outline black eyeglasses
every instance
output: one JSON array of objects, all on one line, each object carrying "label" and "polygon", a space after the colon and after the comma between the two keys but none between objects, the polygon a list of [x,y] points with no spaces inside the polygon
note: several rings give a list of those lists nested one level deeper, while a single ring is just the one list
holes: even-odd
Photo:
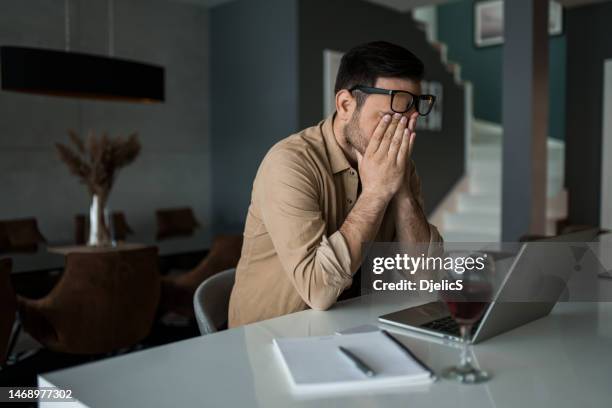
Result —
[{"label": "black eyeglasses", "polygon": [[369,94],[376,94],[391,95],[391,111],[402,114],[408,112],[415,106],[417,111],[421,116],[425,116],[429,114],[434,104],[436,99],[434,95],[416,95],[407,91],[399,90],[391,90],[379,88],[357,85],[348,89],[351,93],[356,90]]}]

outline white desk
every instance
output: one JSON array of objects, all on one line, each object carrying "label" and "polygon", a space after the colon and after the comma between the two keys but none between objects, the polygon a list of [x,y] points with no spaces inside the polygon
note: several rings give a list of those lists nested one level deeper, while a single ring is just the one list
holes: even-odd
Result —
[{"label": "white desk", "polygon": [[[407,388],[401,391],[307,400],[298,400],[290,394],[287,381],[271,346],[273,337],[332,334],[335,330],[376,322],[377,316],[411,304],[398,297],[373,298],[363,297],[340,303],[327,312],[306,311],[239,328],[39,376],[39,384],[73,390],[74,396],[85,405],[92,407],[289,407],[293,406],[324,407],[443,407],[610,407],[612,391],[612,303],[587,304],[559,303],[550,316],[489,340],[474,347],[479,364],[490,371],[495,378],[483,385],[464,385],[442,380],[424,389]],[[405,336],[401,338],[413,351],[436,371],[455,363],[460,356],[457,348],[421,338]],[[602,285],[612,288],[612,280],[601,280]],[[58,403],[49,403],[48,407],[60,407]]]}]

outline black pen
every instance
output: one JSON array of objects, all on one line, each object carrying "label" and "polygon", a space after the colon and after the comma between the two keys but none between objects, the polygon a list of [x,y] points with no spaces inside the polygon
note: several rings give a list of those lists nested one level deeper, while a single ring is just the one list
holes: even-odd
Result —
[{"label": "black pen", "polygon": [[390,334],[385,330],[381,328],[381,332],[390,340],[394,343],[402,350],[413,359],[425,370],[429,373],[432,379],[437,379],[436,375],[431,368],[430,368],[424,363],[408,348],[402,343]]},{"label": "black pen", "polygon": [[375,371],[359,358],[353,353],[347,349],[341,346],[338,346],[339,351],[344,355],[361,371],[368,377],[372,377],[376,375]]}]

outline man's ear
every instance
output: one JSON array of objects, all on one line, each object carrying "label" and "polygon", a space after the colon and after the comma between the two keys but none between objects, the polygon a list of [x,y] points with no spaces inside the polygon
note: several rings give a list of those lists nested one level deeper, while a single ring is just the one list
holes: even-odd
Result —
[{"label": "man's ear", "polygon": [[336,93],[336,106],[337,118],[343,121],[348,122],[352,116],[354,110],[356,105],[356,99],[352,95],[347,89],[342,89]]}]

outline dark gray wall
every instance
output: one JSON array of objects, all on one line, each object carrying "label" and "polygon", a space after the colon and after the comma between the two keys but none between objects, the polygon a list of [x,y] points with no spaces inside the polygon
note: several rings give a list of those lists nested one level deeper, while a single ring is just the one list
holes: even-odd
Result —
[{"label": "dark gray wall", "polygon": [[[474,43],[474,4],[479,0],[461,0],[439,5],[437,9],[438,23],[438,40],[448,45],[448,59],[457,62],[461,65],[463,77],[473,83],[474,93],[474,113],[475,117],[501,124],[502,98],[502,59],[503,45],[483,47],[476,47]],[[565,139],[565,78],[566,38],[563,34],[549,37],[549,135],[554,138]]]},{"label": "dark gray wall", "polygon": [[376,40],[386,40],[406,47],[424,61],[426,68],[426,79],[434,79],[442,82],[444,95],[443,130],[439,132],[419,131],[413,156],[422,180],[423,194],[427,213],[431,212],[464,173],[464,94],[462,88],[456,85],[451,75],[441,63],[439,55],[426,41],[424,32],[417,29],[409,13],[401,13],[363,1],[353,0],[300,0],[299,5],[299,65],[300,69],[299,88],[299,127],[311,126],[321,120],[323,99],[323,50],[327,48],[343,52],[358,44]]},{"label": "dark gray wall", "polygon": [[567,51],[566,148],[566,184],[569,194],[569,218],[572,223],[599,225],[600,217],[602,125],[603,84],[603,61],[612,57],[612,2],[605,3],[571,9],[566,12]]},{"label": "dark gray wall", "polygon": [[214,228],[219,231],[241,231],[250,201],[252,183],[260,162],[267,151],[274,143],[298,130],[297,107],[298,60],[297,55],[297,3],[293,0],[242,0],[211,8],[211,86],[213,205]]},{"label": "dark gray wall", "polygon": [[[83,133],[90,128],[98,132],[107,130],[114,135],[136,131],[140,133],[143,150],[136,162],[121,172],[110,199],[110,207],[125,211],[129,222],[136,231],[153,228],[155,208],[189,204],[203,223],[208,224],[210,205],[210,169],[208,123],[208,11],[201,7],[162,0],[115,0],[115,56],[161,65],[166,68],[166,104],[144,105],[113,102],[101,102],[0,92],[0,219],[25,216],[37,216],[43,232],[51,241],[71,239],[73,235],[73,215],[88,211],[89,201],[86,190],[58,159],[53,147],[55,141],[67,141],[66,129],[73,128]],[[31,46],[64,49],[64,2],[57,0],[2,0],[0,16],[0,44]],[[107,53],[107,0],[73,0],[71,14],[72,50],[102,54]]]}]

